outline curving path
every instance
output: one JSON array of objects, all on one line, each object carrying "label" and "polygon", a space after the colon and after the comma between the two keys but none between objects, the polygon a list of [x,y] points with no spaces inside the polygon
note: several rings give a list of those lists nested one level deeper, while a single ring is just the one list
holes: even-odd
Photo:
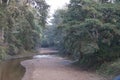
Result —
[{"label": "curving path", "polygon": [[[71,61],[57,56],[52,56],[54,55],[48,56],[50,55],[46,56],[45,55],[43,56],[37,56],[33,58],[35,59],[27,60],[26,60],[20,63],[26,68],[26,72],[22,80],[106,80],[101,77],[95,74],[84,71],[77,69],[74,68],[70,65]],[[44,49],[41,50],[47,50],[47,53],[48,52],[52,50],[48,49],[50,50]],[[46,52],[46,51],[42,51],[42,52]]]}]

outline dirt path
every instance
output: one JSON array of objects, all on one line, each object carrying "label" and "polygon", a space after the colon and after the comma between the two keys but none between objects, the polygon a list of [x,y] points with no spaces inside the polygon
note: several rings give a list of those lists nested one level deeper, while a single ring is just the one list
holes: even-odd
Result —
[{"label": "dirt path", "polygon": [[[52,56],[40,56],[42,57],[38,56],[34,57],[36,59],[27,60],[20,63],[26,68],[26,72],[22,80],[106,80],[101,77],[97,75],[84,71],[76,69],[72,67],[71,67],[70,63],[72,62],[68,60],[66,60],[60,57],[54,56],[50,55]],[[45,50],[44,48],[43,50]]]}]

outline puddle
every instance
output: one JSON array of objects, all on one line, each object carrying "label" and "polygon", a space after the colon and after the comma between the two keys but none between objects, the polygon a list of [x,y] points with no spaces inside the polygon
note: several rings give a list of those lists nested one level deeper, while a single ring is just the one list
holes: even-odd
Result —
[{"label": "puddle", "polygon": [[36,59],[47,58],[52,58],[54,56],[48,55],[37,55],[32,57],[34,58],[32,59]]},{"label": "puddle", "polygon": [[24,75],[25,71],[25,68],[21,66],[20,62],[26,59],[14,59],[16,60],[12,60],[2,61],[0,63],[0,80],[21,80]]},{"label": "puddle", "polygon": [[[0,61],[0,80],[22,80],[23,77],[26,70],[25,69],[21,64],[22,61],[29,59],[32,59],[30,58],[25,58],[21,59],[16,59],[12,60]],[[49,58],[50,58],[54,57],[50,55],[35,55],[37,56],[33,56],[33,59]]]}]

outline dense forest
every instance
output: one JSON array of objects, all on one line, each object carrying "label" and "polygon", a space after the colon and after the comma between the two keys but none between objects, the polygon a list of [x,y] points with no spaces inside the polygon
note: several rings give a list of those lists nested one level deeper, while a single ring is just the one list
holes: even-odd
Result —
[{"label": "dense forest", "polygon": [[25,52],[23,51],[28,51],[35,50],[40,44],[41,32],[44,27],[45,27],[48,11],[49,5],[43,0],[0,0],[1,4],[0,2],[0,58],[3,59],[7,56],[11,56],[19,54]]},{"label": "dense forest", "polygon": [[0,60],[10,56],[18,55],[25,52],[26,51],[32,51],[37,49],[40,45],[43,47],[54,47],[58,49],[59,49],[59,53],[65,56],[69,57],[82,67],[89,69],[91,68],[97,70],[102,71],[109,74],[113,73],[115,75],[120,73],[120,19],[120,0],[70,0],[70,3],[66,5],[63,9],[57,9],[54,14],[52,19],[51,20],[51,24],[47,24],[49,6],[46,2],[45,0],[0,0]]},{"label": "dense forest", "polygon": [[[111,64],[109,64],[110,69],[113,69],[105,71],[109,73],[115,72],[117,71],[118,72],[120,71],[119,66],[119,61],[117,61],[120,57],[120,1],[118,0],[70,0],[70,3],[63,8],[65,9],[60,9],[56,10],[56,11],[52,20],[51,19],[52,25],[48,25],[47,29],[44,32],[45,37],[43,41],[43,42],[45,45],[46,46],[52,45],[57,46],[63,55],[66,55],[71,57],[78,63],[76,64],[81,64],[85,67],[90,68],[99,68],[104,66],[104,68],[109,69],[107,66],[105,66],[106,63],[111,62]],[[112,61],[115,61],[117,62],[116,63],[112,63]]]}]

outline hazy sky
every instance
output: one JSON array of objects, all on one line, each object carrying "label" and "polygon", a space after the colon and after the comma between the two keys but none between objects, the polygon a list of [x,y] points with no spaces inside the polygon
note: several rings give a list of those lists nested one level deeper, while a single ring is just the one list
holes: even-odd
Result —
[{"label": "hazy sky", "polygon": [[69,0],[46,0],[47,3],[51,6],[50,9],[50,14],[53,14],[56,9],[61,8],[67,3],[69,3]]}]

